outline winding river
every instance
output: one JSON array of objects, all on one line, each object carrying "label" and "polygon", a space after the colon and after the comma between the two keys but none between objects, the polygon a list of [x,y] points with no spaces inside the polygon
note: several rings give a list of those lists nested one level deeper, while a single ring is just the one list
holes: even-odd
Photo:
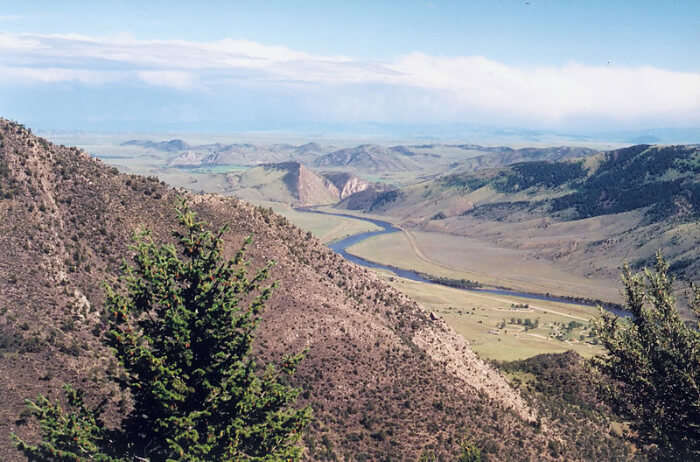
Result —
[{"label": "winding river", "polygon": [[[437,281],[428,279],[418,272],[373,262],[347,252],[348,248],[365,240],[380,235],[401,232],[401,230],[389,222],[385,221],[348,214],[321,211],[310,208],[297,208],[296,210],[302,212],[336,216],[365,221],[373,224],[383,229],[376,231],[371,231],[355,234],[329,244],[328,247],[348,260],[367,268],[385,270],[390,272],[400,277],[414,281],[439,284]],[[458,288],[467,291],[517,297],[535,300],[548,301],[576,305],[596,306],[596,303],[578,300],[572,300],[565,298],[541,294],[523,292],[500,288]],[[605,306],[607,310],[619,316],[629,316],[629,313],[613,306]]]}]

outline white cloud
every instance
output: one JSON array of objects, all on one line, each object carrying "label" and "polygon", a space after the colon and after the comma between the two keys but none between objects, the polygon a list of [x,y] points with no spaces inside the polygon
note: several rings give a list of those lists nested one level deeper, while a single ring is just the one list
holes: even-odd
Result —
[{"label": "white cloud", "polygon": [[13,36],[14,35],[0,33],[0,50],[19,51],[31,49],[35,49],[41,46],[40,41],[35,39],[30,38]]},{"label": "white cloud", "polygon": [[195,77],[192,72],[176,71],[158,71],[141,71],[137,73],[138,77],[144,82],[149,84],[169,87],[177,89],[190,89],[194,87],[195,81]]},{"label": "white cloud", "polygon": [[573,63],[549,67],[515,67],[479,56],[441,57],[413,53],[382,62],[370,62],[344,56],[320,56],[279,46],[270,46],[250,41],[229,39],[212,42],[195,42],[175,40],[138,40],[128,36],[101,38],[78,35],[0,34],[0,83],[70,81],[96,85],[112,82],[139,83],[192,92],[207,90],[225,92],[227,87],[255,85],[259,90],[287,88],[299,92],[298,98],[323,95],[321,104],[301,102],[321,113],[326,106],[327,113],[338,119],[369,120],[417,120],[425,119],[458,120],[483,116],[547,124],[579,119],[596,119],[625,123],[651,120],[684,125],[700,123],[700,74],[678,72],[651,67],[589,66]]},{"label": "white cloud", "polygon": [[494,111],[504,111],[551,121],[577,116],[602,117],[621,120],[642,119],[655,115],[676,113],[679,117],[694,117],[696,122],[700,117],[700,74],[674,72],[650,67],[633,68],[585,66],[573,63],[558,67],[524,69],[512,67],[480,57],[439,58],[418,54],[411,54],[395,62],[394,68],[406,75],[404,83],[431,89],[441,89],[452,93],[460,105]]},{"label": "white cloud", "polygon": [[0,82],[3,79],[7,82],[27,84],[35,82],[42,83],[73,82],[78,82],[83,84],[96,85],[125,80],[128,78],[127,74],[119,72],[107,71],[97,71],[86,69],[69,69],[57,67],[30,67],[8,66],[0,66]]}]

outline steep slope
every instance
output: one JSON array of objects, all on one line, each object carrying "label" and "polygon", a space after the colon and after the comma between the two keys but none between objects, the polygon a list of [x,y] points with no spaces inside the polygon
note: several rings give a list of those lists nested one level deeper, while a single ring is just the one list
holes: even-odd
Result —
[{"label": "steep slope", "polygon": [[[464,341],[446,326],[366,270],[350,264],[270,210],[252,207],[234,198],[190,195],[170,189],[153,178],[123,175],[73,148],[51,145],[19,125],[0,119],[0,340],[0,460],[19,460],[6,437],[11,430],[27,436],[37,430],[17,423],[25,399],[41,392],[56,396],[61,384],[67,381],[88,389],[93,400],[106,393],[105,370],[115,370],[114,360],[98,340],[102,325],[103,281],[114,281],[123,256],[128,256],[132,233],[138,229],[151,229],[155,240],[167,240],[175,223],[173,208],[177,195],[185,195],[203,220],[232,226],[226,237],[226,251],[230,256],[249,234],[255,237],[248,254],[253,270],[273,258],[277,263],[271,276],[280,283],[265,313],[255,348],[261,358],[278,359],[285,353],[309,349],[294,381],[305,389],[301,400],[312,404],[317,419],[304,439],[309,460],[364,459],[416,459],[425,448],[449,458],[466,432],[493,460],[553,460],[550,441],[556,441],[564,459],[577,460],[576,442],[559,433],[555,423],[544,422],[541,427],[530,425],[531,410],[495,370],[476,358]],[[108,421],[118,422],[121,406],[116,393]]]},{"label": "steep slope", "polygon": [[338,199],[342,200],[352,195],[366,190],[371,187],[370,183],[359,178],[347,172],[327,172],[322,174],[322,176],[332,183],[337,189],[339,193]]},{"label": "steep slope", "polygon": [[572,208],[576,217],[581,218],[606,214],[624,212],[641,208],[650,207],[646,214],[648,220],[655,222],[670,218],[681,221],[695,220],[700,217],[700,146],[657,146],[639,145],[624,149],[605,153],[589,161],[591,173],[583,180],[573,185],[573,192],[552,202],[552,211],[559,212]]},{"label": "steep slope", "polygon": [[230,187],[229,191],[237,197],[248,200],[282,202],[302,206],[328,204],[337,202],[341,193],[331,180],[317,174],[298,162],[282,162],[284,163],[267,164],[262,166],[249,169],[241,173],[227,175],[227,180]]},{"label": "steep slope", "polygon": [[484,188],[489,188],[499,195],[478,202],[480,206],[498,203],[519,201],[526,197],[530,204],[546,207],[549,212],[567,219],[577,219],[629,211],[650,207],[645,213],[649,221],[657,221],[673,216],[681,220],[691,220],[700,216],[700,149],[696,146],[657,146],[640,145],[603,153],[585,159],[578,159],[559,162],[537,161],[516,163],[502,169],[489,171],[478,174],[452,174],[441,177],[432,184],[422,185],[424,189],[465,196]]}]

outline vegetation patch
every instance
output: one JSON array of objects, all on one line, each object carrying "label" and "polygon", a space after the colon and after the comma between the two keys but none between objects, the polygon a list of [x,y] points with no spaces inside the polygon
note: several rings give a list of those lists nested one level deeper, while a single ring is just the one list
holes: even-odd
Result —
[{"label": "vegetation patch", "polygon": [[501,172],[492,182],[495,189],[500,192],[509,193],[513,193],[536,186],[548,188],[555,188],[585,177],[587,172],[583,165],[583,161],[569,162],[561,162],[533,161],[531,162],[524,162],[511,165],[507,170]]},{"label": "vegetation patch", "polygon": [[548,447],[552,456],[557,457],[569,444],[573,444],[579,452],[579,457],[584,460],[647,460],[642,454],[634,454],[634,448],[629,446],[621,436],[611,431],[611,425],[620,420],[599,398],[598,391],[602,379],[599,373],[587,366],[583,358],[572,350],[564,353],[539,355],[525,360],[495,363],[507,376],[509,380],[543,416],[556,421],[564,427],[564,432],[571,442],[564,442]]},{"label": "vegetation patch", "polygon": [[382,192],[376,197],[368,209],[370,212],[381,208],[385,206],[390,203],[395,202],[405,197],[406,195],[403,191],[397,190],[392,190],[390,191]]}]

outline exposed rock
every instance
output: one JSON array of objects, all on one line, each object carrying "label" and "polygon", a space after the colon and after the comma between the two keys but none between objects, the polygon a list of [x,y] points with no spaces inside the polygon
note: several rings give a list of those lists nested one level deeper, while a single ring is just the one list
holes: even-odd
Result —
[{"label": "exposed rock", "polygon": [[322,174],[327,179],[339,190],[339,201],[352,195],[370,188],[370,183],[346,172],[327,172]]}]

